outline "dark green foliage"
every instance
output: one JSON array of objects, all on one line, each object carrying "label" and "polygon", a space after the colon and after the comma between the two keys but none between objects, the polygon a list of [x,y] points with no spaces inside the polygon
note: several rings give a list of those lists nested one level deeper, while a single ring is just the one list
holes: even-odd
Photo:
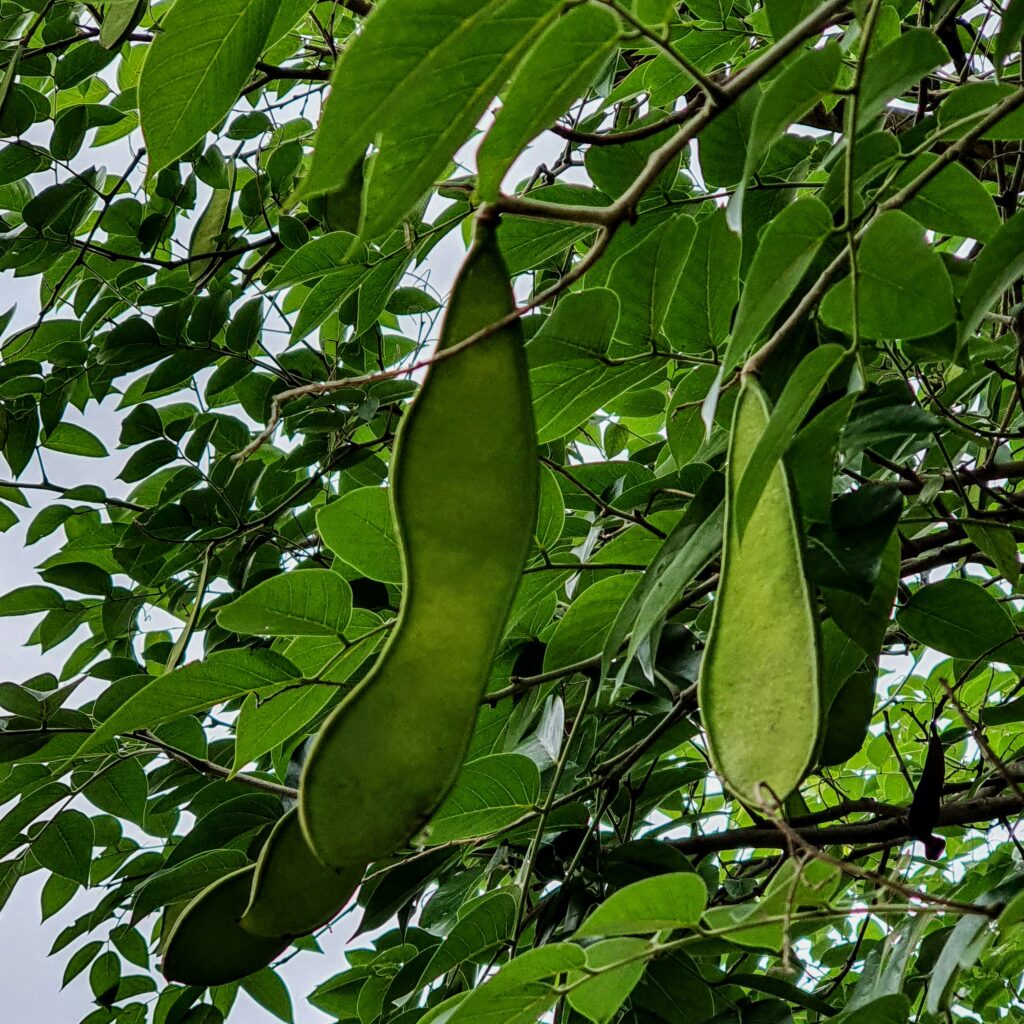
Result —
[{"label": "dark green foliage", "polygon": [[[9,646],[28,642],[40,666],[0,685],[0,904],[38,880],[43,918],[57,920],[56,969],[90,1003],[67,1010],[89,1024],[221,1024],[242,990],[273,1016],[292,1020],[292,1001],[273,961],[286,941],[247,939],[239,924],[260,850],[295,799],[309,739],[373,666],[403,604],[403,570],[388,505],[394,437],[420,379],[482,199],[521,304],[542,486],[536,532],[459,778],[430,826],[366,874],[348,913],[361,923],[342,964],[311,958],[315,934],[288,949],[324,972],[303,1010],[361,1024],[533,1024],[762,1022],[869,1024],[1019,1019],[1024,903],[1017,823],[1024,772],[1020,573],[1024,316],[1022,0],[986,6],[796,0],[587,0],[584,7],[542,0],[0,0],[0,271],[13,297],[0,308],[0,532],[21,526],[35,578],[0,595]],[[792,482],[808,599],[821,623],[821,746],[776,822],[743,809],[712,772],[695,691],[719,583],[723,485],[740,370],[760,379],[772,416],[736,504],[740,533],[781,461]],[[740,630],[751,720],[768,713],[755,681],[777,624],[764,606]],[[158,966],[195,968],[197,953],[213,990],[168,984]],[[318,923],[348,894],[350,879],[330,898],[287,907]],[[213,885],[215,930],[181,911]],[[474,444],[470,435],[438,456],[438,478]],[[209,943],[165,946],[179,919]],[[234,975],[217,971],[216,954],[237,953]]]}]

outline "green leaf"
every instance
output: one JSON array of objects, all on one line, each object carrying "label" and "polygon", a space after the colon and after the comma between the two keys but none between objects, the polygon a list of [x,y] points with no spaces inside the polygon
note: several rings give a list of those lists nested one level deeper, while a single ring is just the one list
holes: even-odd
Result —
[{"label": "green leaf", "polygon": [[674,12],[675,4],[670,0],[636,0],[633,6],[638,18],[649,25],[659,25],[667,23],[669,16]]},{"label": "green leaf", "polygon": [[1003,9],[1000,27],[997,33],[994,59],[997,75],[1001,76],[1002,70],[1010,53],[1020,50],[1022,35],[1024,31],[1024,0],[1008,0]]},{"label": "green leaf", "polygon": [[554,943],[526,951],[507,963],[494,975],[469,993],[467,997],[457,1004],[447,1019],[447,1024],[536,1024],[554,1004],[559,995],[551,979],[570,970],[582,968],[586,962],[585,952],[578,946],[570,943]]},{"label": "green leaf", "polygon": [[[998,105],[1018,92],[1016,87],[1007,83],[989,82],[966,83],[950,91],[938,111],[938,122],[945,138],[950,139],[961,137],[970,130]],[[1007,141],[1017,141],[1024,138],[1024,110],[1019,107],[1004,115],[980,137],[984,140]]]},{"label": "green leaf", "polygon": [[744,195],[746,183],[762,162],[769,148],[786,128],[813,107],[833,86],[841,64],[841,51],[836,41],[830,41],[820,48],[804,52],[777,75],[762,95],[754,114],[743,175],[727,206],[727,222],[730,229],[738,234],[741,230]]},{"label": "green leaf", "polygon": [[993,594],[977,583],[964,579],[952,577],[919,588],[900,610],[897,619],[899,626],[914,639],[935,650],[969,662],[978,659],[1007,662],[1014,665],[1024,665],[1024,640],[1018,637],[1013,621],[1005,607]]},{"label": "green leaf", "polygon": [[584,94],[614,48],[620,32],[619,18],[608,9],[582,4],[574,8],[550,25],[529,52],[513,76],[502,106],[477,153],[478,193],[484,201],[496,201],[502,179],[522,150],[561,115],[575,98]]},{"label": "green leaf", "polygon": [[[570,990],[568,996],[569,1003],[578,1012],[596,1024],[607,1024],[615,1015],[639,981],[646,967],[646,960],[639,957],[650,948],[650,943],[642,939],[624,937],[604,940],[587,947],[587,969],[602,971],[598,976],[588,978],[583,972],[569,974]],[[607,970],[611,966],[625,960],[631,961],[616,969]]]},{"label": "green leaf", "polygon": [[606,285],[619,297],[619,315],[615,333],[616,340],[631,352],[648,351],[657,346],[663,325],[671,303],[680,290],[680,282],[695,233],[695,225],[691,217],[677,216],[663,222],[636,246],[625,253],[612,266]]},{"label": "green leaf", "polygon": [[531,368],[606,355],[617,327],[620,309],[618,297],[610,290],[603,287],[564,295],[530,341],[527,350]]},{"label": "green leaf", "polygon": [[748,901],[732,906],[717,906],[707,910],[704,923],[712,930],[727,928],[728,932],[721,937],[740,946],[769,950],[777,950],[785,935],[782,919],[790,907],[797,906],[811,907],[825,905],[835,893],[839,870],[833,865],[818,861],[798,865],[794,860],[785,863],[766,888],[764,897],[756,903]]},{"label": "green leaf", "polygon": [[804,18],[811,13],[815,6],[815,0],[766,0],[765,5],[768,22],[773,38],[777,41],[788,33]]},{"label": "green leaf", "polygon": [[69,422],[61,422],[50,432],[42,443],[44,448],[66,454],[90,458],[105,458],[109,453],[101,441],[85,428]]},{"label": "green leaf", "polygon": [[282,808],[280,798],[268,794],[250,792],[218,804],[200,817],[189,833],[170,849],[162,866],[168,868],[182,864],[202,853],[225,848],[248,850],[256,834],[268,832],[280,817]]},{"label": "green leaf", "polygon": [[103,949],[104,943],[94,940],[79,948],[69,959],[64,972],[61,988],[65,987],[87,967]]},{"label": "green leaf", "polygon": [[276,273],[268,287],[273,290],[277,290],[321,278],[339,271],[340,265],[346,262],[346,258],[355,241],[355,235],[344,231],[334,231],[311,240],[294,252]]},{"label": "green leaf", "polygon": [[218,251],[221,246],[221,237],[228,228],[234,195],[233,188],[233,168],[232,166],[231,187],[214,189],[206,206],[196,223],[189,242],[189,255],[193,260],[189,267],[190,277],[194,280],[203,277],[213,260],[195,260],[195,256]]},{"label": "green leaf", "polygon": [[18,835],[48,809],[69,794],[69,788],[61,783],[45,782],[41,785],[37,783],[22,793],[17,803],[0,817],[0,856],[5,856],[22,843]]},{"label": "green leaf", "polygon": [[749,460],[736,492],[734,518],[738,536],[742,538],[746,528],[770,478],[828,379],[846,356],[846,351],[841,345],[827,344],[814,349],[803,358],[790,377]]},{"label": "green leaf", "polygon": [[305,678],[317,680],[306,685],[291,686],[264,699],[252,693],[245,700],[237,721],[232,775],[288,741],[314,720],[337,694],[336,685],[348,680],[373,652],[382,640],[379,617],[363,609],[355,608],[343,641],[334,639],[301,637],[293,641],[284,652]]},{"label": "green leaf", "polygon": [[267,43],[268,47],[274,44],[299,24],[309,12],[312,5],[312,0],[280,0],[280,5],[268,34]]},{"label": "green leaf", "polygon": [[[947,166],[931,179],[902,209],[925,227],[942,233],[974,238],[987,243],[1000,226],[1001,222],[993,197],[980,181],[962,164],[954,163]],[[907,185],[934,163],[938,156],[926,153],[912,161],[895,177],[888,195]]]},{"label": "green leaf", "polygon": [[822,672],[822,690],[826,705],[830,703],[841,690],[849,678],[863,665],[865,656],[863,648],[849,637],[833,620],[826,620],[821,626]]},{"label": "green leaf", "polygon": [[215,652],[202,661],[193,662],[157,678],[134,694],[111,714],[82,745],[77,754],[84,754],[120,733],[152,728],[179,718],[204,711],[218,704],[254,693],[264,696],[294,681],[299,674],[290,661],[270,651],[238,649]]},{"label": "green leaf", "polygon": [[623,668],[632,660],[699,572],[721,549],[724,520],[724,506],[721,501],[722,489],[719,476],[719,501],[703,519],[686,514],[670,533],[640,581],[622,605],[609,632],[603,651],[605,671],[618,652],[628,633],[632,632]]},{"label": "green leaf", "polygon": [[304,300],[289,339],[289,345],[294,345],[301,341],[327,320],[329,316],[339,308],[346,298],[353,294],[367,275],[367,268],[357,265],[349,265],[324,277],[316,283]]},{"label": "green leaf", "polygon": [[655,1014],[659,1019],[687,1024],[709,1020],[714,1014],[714,1001],[711,988],[701,977],[695,962],[682,950],[673,954],[663,955],[648,963],[643,978],[630,997],[631,1005]]},{"label": "green leaf", "polygon": [[262,51],[281,0],[223,0],[211,5],[205,0],[178,0],[161,21],[161,30],[149,49],[138,86],[139,115],[147,149],[150,178],[190,150],[229,113],[251,74]]},{"label": "green leaf", "polygon": [[244,852],[236,849],[210,850],[189,858],[171,867],[156,871],[147,878],[137,891],[132,906],[131,924],[136,923],[155,911],[175,903],[183,903],[190,900],[209,885],[225,875],[246,865],[248,860]]},{"label": "green leaf", "polygon": [[1003,704],[989,706],[983,709],[981,719],[986,726],[994,726],[1017,723],[1024,720],[1024,696]]},{"label": "green leaf", "polygon": [[96,1001],[102,1005],[110,1005],[116,993],[121,980],[121,962],[116,952],[109,950],[101,954],[92,964],[89,977],[90,987]]},{"label": "green leaf", "polygon": [[[730,975],[730,982],[747,989],[776,996],[787,1002],[814,1010],[833,1019],[836,1008],[826,1000],[804,990],[797,985],[782,978],[769,975],[735,973]],[[906,1024],[906,1021],[901,1021],[897,1024]]]},{"label": "green leaf", "polygon": [[99,41],[104,48],[113,49],[119,47],[127,34],[137,25],[143,15],[148,9],[148,0],[114,0],[105,5],[104,14],[100,28]]},{"label": "green leaf", "polygon": [[860,646],[867,655],[873,657],[880,653],[890,621],[892,609],[900,579],[900,544],[898,534],[894,532],[885,549],[877,579],[870,595],[866,600],[849,591],[822,587],[822,594],[829,612],[839,627]]},{"label": "green leaf", "polygon": [[676,351],[699,352],[717,348],[728,336],[731,317],[739,295],[740,240],[728,228],[724,211],[716,210],[699,222],[690,250],[665,316],[663,330],[671,348]]},{"label": "green leaf", "polygon": [[106,769],[84,787],[83,794],[94,806],[114,816],[131,821],[141,826],[144,824],[148,791],[147,775],[137,759],[125,759]]},{"label": "green leaf", "polygon": [[929,1013],[938,1014],[949,1005],[958,978],[963,970],[971,968],[996,936],[989,920],[983,916],[971,915],[962,917],[952,929],[930,974],[927,993],[926,1006]]},{"label": "green leaf", "polygon": [[0,683],[0,707],[18,716],[30,719],[35,722],[42,723],[43,705],[39,698],[26,686],[10,682]]},{"label": "green leaf", "polygon": [[418,315],[432,312],[440,307],[440,303],[431,295],[420,289],[412,287],[402,287],[395,290],[388,301],[386,308],[387,312],[400,316]]},{"label": "green leaf", "polygon": [[511,824],[533,809],[540,797],[541,780],[538,768],[531,759],[521,753],[492,754],[468,763],[462,769],[451,792],[427,825],[421,841],[428,845],[437,845],[457,840],[485,836]]},{"label": "green leaf", "polygon": [[348,583],[334,571],[322,569],[307,569],[288,572],[264,581],[218,611],[217,621],[222,628],[244,635],[271,636],[343,636],[352,612],[352,593]]},{"label": "green leaf", "polygon": [[483,896],[462,915],[426,965],[416,987],[421,988],[463,963],[486,963],[497,948],[513,933],[517,912],[517,899],[509,892],[503,891]]},{"label": "green leaf", "polygon": [[1018,543],[1015,534],[1011,528],[997,523],[965,523],[964,528],[967,535],[977,546],[979,550],[990,557],[997,569],[1011,584],[1016,585],[1020,578],[1020,567]]},{"label": "green leaf", "polygon": [[360,33],[350,40],[336,66],[331,91],[324,106],[309,174],[299,189],[304,198],[338,187],[375,138],[380,146],[364,191],[363,237],[373,237],[395,227],[421,198],[471,131],[528,46],[559,9],[549,0],[391,0],[375,7]]},{"label": "green leaf", "polygon": [[364,487],[347,492],[317,513],[317,526],[324,543],[338,558],[366,577],[388,583],[402,582],[401,564],[388,490],[378,487]]},{"label": "green leaf", "polygon": [[932,30],[924,28],[911,28],[883,47],[871,53],[864,72],[857,112],[857,127],[862,128],[881,111],[890,100],[901,96],[930,72],[948,61],[948,54]]},{"label": "green leaf", "polygon": [[542,551],[547,551],[558,541],[564,529],[565,521],[565,502],[555,474],[548,466],[540,464],[540,494],[538,506],[538,519],[535,534],[536,545]]},{"label": "green leaf", "polygon": [[12,88],[17,78],[20,61],[24,52],[24,45],[18,45],[9,59],[0,83],[0,111],[4,110],[10,99]]},{"label": "green leaf", "polygon": [[875,670],[870,670],[853,673],[836,694],[829,708],[818,764],[825,766],[834,766],[842,764],[857,754],[865,742],[874,710],[875,692]]},{"label": "green leaf", "polygon": [[[45,169],[49,162],[44,154],[14,142],[0,150],[0,186],[9,185]],[[10,318],[8,314],[3,315],[9,319],[3,323],[5,329]]]},{"label": "green leaf", "polygon": [[236,725],[236,736],[232,776],[290,738],[317,716],[336,694],[336,689],[321,682],[298,687],[272,696],[262,701],[251,693],[245,700]]},{"label": "green leaf", "polygon": [[[644,139],[613,145],[589,147],[585,157],[585,168],[593,184],[607,197],[618,198],[626,192],[645,168],[648,160],[661,143],[660,138],[656,135]],[[678,176],[681,158],[677,155],[667,163],[650,187],[650,192],[668,196]],[[657,113],[650,113],[632,123],[636,128],[657,120]],[[596,268],[598,278],[602,271]],[[628,239],[624,244],[628,248]]]},{"label": "green leaf", "polygon": [[[664,376],[665,370],[659,359],[631,360],[623,365],[609,366],[603,361],[605,348],[610,342],[618,311],[614,293],[607,289],[595,289],[566,295],[527,348],[538,441],[543,443],[564,437],[588,419],[591,415],[623,394]],[[569,354],[576,351],[577,359]]]},{"label": "green leaf", "polygon": [[629,885],[615,893],[598,906],[577,931],[576,937],[635,935],[680,928],[692,928],[699,922],[707,903],[707,890],[701,876],[688,872],[678,872],[651,877]]},{"label": "green leaf", "polygon": [[66,601],[55,589],[38,585],[30,585],[17,588],[0,597],[0,616],[15,616],[65,608]]},{"label": "green leaf", "polygon": [[771,221],[760,239],[743,287],[723,366],[726,373],[743,360],[755,342],[789,298],[809,268],[821,246],[832,230],[832,216],[827,207],[817,197],[805,197],[787,206]]},{"label": "green leaf", "polygon": [[79,811],[71,809],[62,812],[45,825],[38,837],[32,843],[32,854],[42,866],[59,875],[83,885],[88,886],[94,837],[93,823],[88,817]]},{"label": "green leaf", "polygon": [[588,588],[572,602],[565,614],[558,622],[548,642],[544,658],[544,671],[549,672],[597,655],[602,651],[616,615],[639,580],[636,574],[622,574],[600,580]]},{"label": "green leaf", "polygon": [[[901,993],[885,995],[859,1006],[854,1007],[846,1012],[830,1018],[833,1024],[904,1024],[912,1018],[911,1004],[907,997]],[[969,918],[965,920],[981,920],[977,918]]]},{"label": "green leaf", "polygon": [[[905,213],[896,210],[883,213],[872,221],[859,245],[857,259],[859,273],[858,306],[861,335],[868,338],[918,338],[933,334],[954,321],[955,313],[951,281],[940,256],[927,242],[921,225]],[[848,277],[829,289],[819,309],[822,320],[831,327],[852,335],[852,288]]]},{"label": "green leaf", "polygon": [[283,981],[275,971],[269,968],[265,968],[241,980],[241,987],[252,999],[278,1019],[290,1024],[294,1019],[291,997]]},{"label": "green leaf", "polygon": [[973,264],[960,300],[961,318],[959,333],[961,342],[967,342],[978,329],[985,317],[1000,297],[1019,277],[1024,269],[1024,211],[1020,211],[1004,223],[989,240]]}]

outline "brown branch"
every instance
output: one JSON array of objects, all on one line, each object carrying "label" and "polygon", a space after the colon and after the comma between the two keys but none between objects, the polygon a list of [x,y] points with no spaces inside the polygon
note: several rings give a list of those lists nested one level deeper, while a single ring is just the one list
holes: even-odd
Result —
[{"label": "brown branch", "polygon": [[[957,469],[955,474],[947,473],[943,474],[943,490],[954,490],[956,483],[963,484],[983,483],[1001,479],[1014,480],[1024,478],[1024,461],[1005,464],[999,464],[991,466]],[[915,494],[921,491],[926,481],[915,482],[908,479],[902,479],[895,484],[902,493]]]},{"label": "brown branch", "polygon": [[[900,812],[867,821],[823,827],[808,826],[795,819],[791,830],[802,842],[814,847],[900,841],[911,839],[906,814],[910,807],[891,808]],[[712,853],[740,849],[787,849],[788,839],[774,826],[751,826],[668,841],[675,848],[688,856],[701,856]],[[949,827],[994,822],[1024,810],[1024,800],[1013,793],[977,797],[973,799],[949,801],[942,806],[937,827]]]},{"label": "brown branch", "polygon": [[130,735],[155,747],[171,759],[192,768],[202,774],[217,778],[239,782],[252,788],[284,798],[297,799],[298,791],[292,787],[280,784],[251,775],[234,774],[226,767],[204,758],[198,757],[165,743],[149,731],[141,731]]},{"label": "brown branch", "polygon": [[809,842],[776,812],[770,815],[773,826],[782,834],[791,857],[800,852],[807,858],[819,860],[837,869],[849,877],[871,882],[878,887],[895,893],[908,900],[919,901],[958,912],[989,917],[997,917],[1000,909],[997,905],[982,907],[943,897],[917,889],[887,875],[857,866],[843,859],[831,856],[819,848],[820,844]]},{"label": "brown branch", "polygon": [[[128,738],[144,742],[169,758],[192,768],[198,772],[211,777],[228,780],[284,798],[297,799],[297,789],[255,776],[239,773],[232,775],[231,770],[210,760],[190,754],[166,743],[149,731],[137,731],[123,734]],[[95,730],[84,727],[45,727],[40,729],[0,730],[0,735],[11,736],[39,736],[69,734],[90,734]]]},{"label": "brown branch", "polygon": [[901,568],[901,578],[920,574],[936,568],[952,564],[966,558],[990,564],[990,559],[978,551],[971,541],[960,541],[943,547],[931,553],[903,562]]},{"label": "brown branch", "polygon": [[697,135],[721,113],[740,98],[847,4],[848,0],[826,0],[778,42],[722,86],[719,99],[700,108],[689,123],[650,155],[644,167],[627,190],[610,205],[593,209],[538,202],[521,197],[503,197],[492,207],[482,207],[477,215],[483,220],[497,220],[503,211],[524,216],[592,224],[599,229],[591,247],[584,257],[552,285],[503,317],[448,348],[412,364],[371,374],[318,383],[283,391],[273,397],[267,426],[244,450],[232,457],[243,462],[269,440],[280,419],[283,404],[299,398],[328,394],[339,389],[362,386],[396,378],[455,356],[464,350],[487,339],[558,296],[582,277],[601,258],[620,225],[634,219],[639,202],[661,173]]}]

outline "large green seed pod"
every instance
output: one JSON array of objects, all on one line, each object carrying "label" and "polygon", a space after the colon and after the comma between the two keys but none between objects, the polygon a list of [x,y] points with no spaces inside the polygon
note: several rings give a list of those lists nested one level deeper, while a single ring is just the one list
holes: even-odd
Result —
[{"label": "large green seed pod", "polygon": [[339,870],[323,866],[311,851],[300,828],[297,809],[292,809],[278,821],[264,845],[257,863],[249,901],[241,920],[241,926],[255,935],[268,938],[306,935],[327,923],[337,915],[353,895],[362,878],[362,867]]},{"label": "large green seed pod", "polygon": [[[536,514],[538,486],[536,444],[527,366],[519,321],[431,367],[400,428],[393,458],[391,492],[405,580],[402,609],[394,632],[372,672],[333,713],[316,738],[306,762],[300,788],[300,821],[310,846],[325,864],[340,868],[365,865],[400,848],[423,826],[447,794],[460,768],[476,719],[478,706],[531,543]],[[514,299],[491,223],[483,223],[454,287],[439,346],[442,352],[503,318],[514,309]]]},{"label": "large green seed pod", "polygon": [[162,972],[168,980],[203,987],[223,984],[240,979],[266,966],[287,948],[290,938],[257,938],[238,923],[249,900],[255,868],[250,865],[224,876],[198,894],[175,921],[164,950]]},{"label": "large green seed pod", "polygon": [[820,661],[817,618],[802,566],[800,525],[783,462],[777,464],[739,540],[732,509],[743,473],[769,421],[768,402],[758,383],[745,376],[734,415],[728,460],[726,521],[720,581],[698,686],[698,698],[713,766],[731,791],[753,807],[784,799],[794,790],[815,760],[821,725]]}]

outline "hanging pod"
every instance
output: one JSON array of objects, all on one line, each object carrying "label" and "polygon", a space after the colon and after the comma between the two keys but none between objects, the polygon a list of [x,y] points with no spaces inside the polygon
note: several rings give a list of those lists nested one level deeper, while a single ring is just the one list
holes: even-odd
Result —
[{"label": "hanging pod", "polygon": [[760,385],[751,376],[744,376],[734,415],[728,456],[726,522],[719,586],[698,686],[698,699],[712,763],[731,792],[754,807],[770,803],[772,795],[783,801],[797,786],[815,760],[821,730],[821,684],[817,617],[802,565],[800,525],[784,464],[779,461],[753,510],[741,540],[735,523],[735,499],[743,473],[769,421],[769,406]]},{"label": "hanging pod", "polygon": [[168,980],[201,987],[225,984],[242,978],[268,965],[287,948],[290,938],[261,938],[242,928],[239,920],[249,901],[255,868],[250,865],[225,875],[198,894],[175,920],[165,946],[161,971]]},{"label": "hanging pod", "polygon": [[249,901],[240,923],[245,930],[259,937],[294,937],[308,934],[330,921],[341,911],[357,889],[364,873],[361,866],[340,870],[324,866],[311,851],[300,828],[297,809],[292,808],[278,821],[264,845],[257,862]]},{"label": "hanging pod", "polygon": [[167,979],[201,987],[236,981],[269,964],[298,936],[309,934],[335,917],[353,895],[362,877],[362,868],[337,871],[321,864],[309,849],[299,826],[297,810],[293,809],[280,818],[268,838],[255,865],[249,865],[219,879],[197,895],[174,922],[167,938],[162,969]]},{"label": "hanging pod", "polygon": [[[535,523],[538,490],[536,440],[523,340],[518,320],[481,341],[431,366],[400,426],[392,460],[390,494],[403,565],[404,593],[398,622],[374,669],[335,710],[314,741],[303,771],[299,803],[300,823],[311,848],[325,864],[340,868],[360,867],[400,849],[428,820],[452,786],[465,754],[494,657],[529,550]],[[438,347],[443,352],[514,311],[514,297],[496,241],[493,221],[478,221],[476,238],[456,281]]]}]

